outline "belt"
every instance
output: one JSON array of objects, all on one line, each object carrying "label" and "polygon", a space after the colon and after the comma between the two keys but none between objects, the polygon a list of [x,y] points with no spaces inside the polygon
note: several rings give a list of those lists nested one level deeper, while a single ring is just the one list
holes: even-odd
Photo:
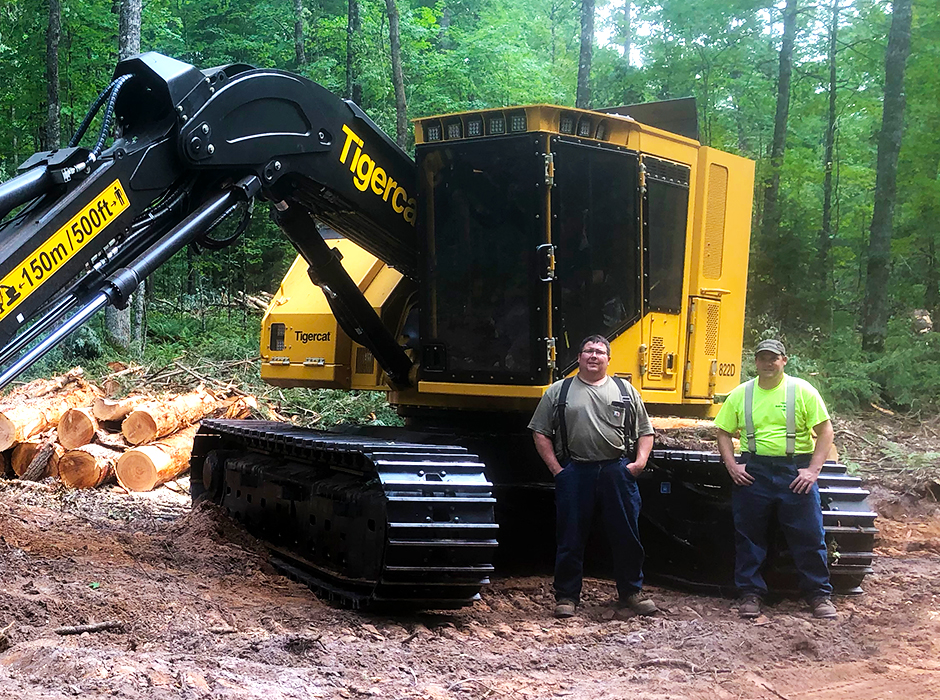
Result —
[{"label": "belt", "polygon": [[742,456],[748,466],[754,465],[765,467],[772,470],[782,470],[793,466],[802,467],[808,466],[812,458],[812,454],[796,454],[791,457],[785,456],[767,456],[744,452]]}]

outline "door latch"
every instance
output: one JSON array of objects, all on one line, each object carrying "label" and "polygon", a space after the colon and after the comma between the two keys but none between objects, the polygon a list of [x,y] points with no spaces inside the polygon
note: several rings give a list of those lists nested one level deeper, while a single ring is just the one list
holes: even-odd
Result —
[{"label": "door latch", "polygon": [[545,178],[545,183],[548,188],[552,188],[554,184],[554,153],[546,153],[544,156]]},{"label": "door latch", "polygon": [[555,278],[555,246],[551,244],[542,244],[536,247],[537,255],[544,255],[544,271],[539,274],[540,281],[547,282],[552,282]]}]

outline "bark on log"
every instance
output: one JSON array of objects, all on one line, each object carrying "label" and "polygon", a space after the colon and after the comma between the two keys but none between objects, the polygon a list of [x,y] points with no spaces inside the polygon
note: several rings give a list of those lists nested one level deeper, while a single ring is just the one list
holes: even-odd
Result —
[{"label": "bark on log", "polygon": [[0,451],[7,449],[18,442],[22,442],[37,434],[57,425],[62,415],[71,408],[89,406],[97,395],[96,389],[78,378],[73,389],[56,394],[51,397],[28,399],[18,403],[0,405]]},{"label": "bark on log", "polygon": [[94,488],[107,482],[114,475],[116,463],[121,456],[121,452],[99,444],[87,444],[77,448],[68,450],[58,461],[59,478],[66,487],[83,489]]},{"label": "bark on log", "polygon": [[122,420],[131,412],[142,404],[153,401],[152,397],[138,395],[136,396],[131,396],[121,399],[111,399],[103,397],[99,397],[94,401],[93,408],[93,414],[97,419],[107,421],[117,421]]},{"label": "bark on log", "polygon": [[61,390],[71,383],[84,381],[82,367],[75,367],[65,374],[48,379],[41,378],[11,389],[3,398],[3,404],[12,404],[27,399],[39,398]]},{"label": "bark on log", "polygon": [[95,442],[117,451],[122,452],[131,446],[124,438],[120,432],[109,432],[99,427],[95,435]]},{"label": "bark on log", "polygon": [[68,450],[77,448],[92,442],[98,429],[97,421],[90,408],[76,408],[67,410],[62,416],[57,427],[59,443]]},{"label": "bark on log", "polygon": [[116,473],[119,483],[129,491],[149,491],[189,470],[189,463],[195,435],[198,429],[198,425],[194,425],[159,442],[133,448],[125,452],[117,462]]},{"label": "bark on log", "polygon": [[[33,481],[37,481],[50,476],[58,476],[58,462],[66,450],[50,439],[21,442],[13,449],[11,459],[11,467],[15,475],[19,478]],[[49,449],[48,453],[40,454],[44,447]]]},{"label": "bark on log", "polygon": [[223,402],[224,410],[218,417],[225,419],[241,419],[250,417],[253,411],[258,411],[258,406],[257,399],[252,396],[238,396],[240,397],[231,398]]},{"label": "bark on log", "polygon": [[202,389],[195,392],[179,396],[168,402],[149,402],[138,407],[125,418],[122,424],[122,433],[131,444],[137,445],[144,444],[165,436],[171,435],[208,415],[218,407],[218,401]]}]

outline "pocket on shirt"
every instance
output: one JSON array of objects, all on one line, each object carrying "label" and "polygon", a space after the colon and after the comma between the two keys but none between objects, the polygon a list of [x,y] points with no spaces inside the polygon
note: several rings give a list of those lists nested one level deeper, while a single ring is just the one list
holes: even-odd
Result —
[{"label": "pocket on shirt", "polygon": [[627,409],[628,408],[618,401],[606,406],[604,418],[605,422],[615,427],[620,428],[624,426]]}]

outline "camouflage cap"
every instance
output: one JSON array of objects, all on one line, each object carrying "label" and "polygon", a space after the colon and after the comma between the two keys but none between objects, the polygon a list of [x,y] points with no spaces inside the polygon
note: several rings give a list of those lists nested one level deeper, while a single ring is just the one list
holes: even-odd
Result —
[{"label": "camouflage cap", "polygon": [[755,356],[762,351],[769,351],[781,356],[786,356],[786,352],[784,344],[780,341],[775,339],[767,339],[760,342],[755,349]]}]

